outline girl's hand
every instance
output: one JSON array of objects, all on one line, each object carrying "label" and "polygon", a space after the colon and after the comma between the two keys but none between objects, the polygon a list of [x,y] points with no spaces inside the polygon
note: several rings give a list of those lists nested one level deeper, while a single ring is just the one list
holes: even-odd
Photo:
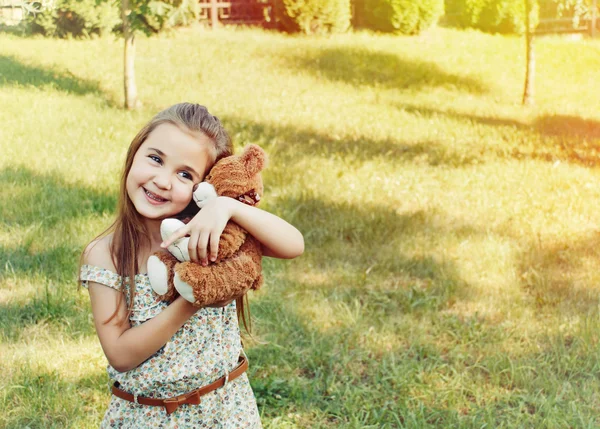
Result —
[{"label": "girl's hand", "polygon": [[198,214],[194,216],[190,222],[177,230],[160,245],[165,248],[177,240],[188,235],[190,236],[188,247],[191,262],[201,263],[204,266],[208,265],[208,257],[212,261],[216,260],[218,249],[219,239],[227,223],[232,216],[233,212],[233,200],[227,197],[218,197],[207,202]]}]

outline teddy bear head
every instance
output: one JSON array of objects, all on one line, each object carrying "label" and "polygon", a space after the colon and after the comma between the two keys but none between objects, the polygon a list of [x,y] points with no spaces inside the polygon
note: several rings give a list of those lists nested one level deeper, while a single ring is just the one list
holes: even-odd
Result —
[{"label": "teddy bear head", "polygon": [[213,185],[218,196],[222,196],[231,197],[250,205],[254,205],[258,204],[263,194],[263,183],[260,173],[266,165],[266,155],[262,148],[254,144],[250,144],[244,148],[241,154],[237,155],[233,155],[223,158],[216,163],[205,178],[205,181]]}]

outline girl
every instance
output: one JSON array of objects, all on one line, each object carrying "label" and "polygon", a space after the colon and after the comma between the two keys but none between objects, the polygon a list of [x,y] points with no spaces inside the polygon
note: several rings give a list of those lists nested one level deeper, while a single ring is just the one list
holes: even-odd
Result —
[{"label": "girl", "polygon": [[217,256],[219,236],[231,218],[261,242],[264,255],[281,258],[293,258],[303,253],[304,241],[298,230],[278,217],[230,198],[220,197],[210,202],[186,225],[162,243],[159,226],[163,218],[189,215],[194,204],[191,200],[193,186],[199,183],[217,160],[232,153],[231,141],[218,119],[210,114],[205,107],[195,104],[181,103],[160,112],[137,134],[129,147],[121,180],[117,218],[111,227],[88,245],[83,254],[80,279],[89,292],[96,331],[109,364],[108,369],[113,395],[107,412],[101,424],[101,428],[261,428],[255,399],[246,374],[247,363],[241,345],[237,311],[243,313],[243,298],[199,310],[180,297],[168,304],[155,298],[146,275],[146,262],[149,256],[184,235],[190,235],[189,248],[191,259],[204,264]]}]

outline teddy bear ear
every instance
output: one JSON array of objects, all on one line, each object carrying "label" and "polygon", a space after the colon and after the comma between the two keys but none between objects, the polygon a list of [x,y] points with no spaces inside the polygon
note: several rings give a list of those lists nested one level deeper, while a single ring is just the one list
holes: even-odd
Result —
[{"label": "teddy bear ear", "polygon": [[241,160],[246,167],[249,173],[253,175],[258,173],[263,170],[266,164],[266,155],[263,149],[257,145],[251,144],[244,148],[243,152],[241,155]]}]

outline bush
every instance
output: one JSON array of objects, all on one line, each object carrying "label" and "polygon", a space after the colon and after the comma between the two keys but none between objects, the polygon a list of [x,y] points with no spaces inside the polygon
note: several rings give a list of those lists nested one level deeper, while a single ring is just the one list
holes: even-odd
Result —
[{"label": "bush", "polygon": [[355,4],[355,14],[354,21],[356,26],[384,32],[397,32],[405,34],[417,34],[435,24],[444,13],[444,0],[357,0]]},{"label": "bush", "polygon": [[106,1],[98,0],[58,0],[55,7],[52,9],[37,13],[30,18],[31,28],[33,32],[41,33],[48,36],[67,37],[88,37],[93,34],[102,35],[111,31],[121,23],[119,7],[117,3],[111,0]]},{"label": "bush", "polygon": [[274,5],[276,23],[279,29],[290,32],[295,32],[300,31],[307,34],[322,33],[334,33],[346,31],[350,26],[350,0],[275,0]]},{"label": "bush", "polygon": [[475,28],[485,32],[494,33],[515,33],[522,34],[525,30],[525,8],[523,0],[446,0],[447,24],[464,28]]}]

